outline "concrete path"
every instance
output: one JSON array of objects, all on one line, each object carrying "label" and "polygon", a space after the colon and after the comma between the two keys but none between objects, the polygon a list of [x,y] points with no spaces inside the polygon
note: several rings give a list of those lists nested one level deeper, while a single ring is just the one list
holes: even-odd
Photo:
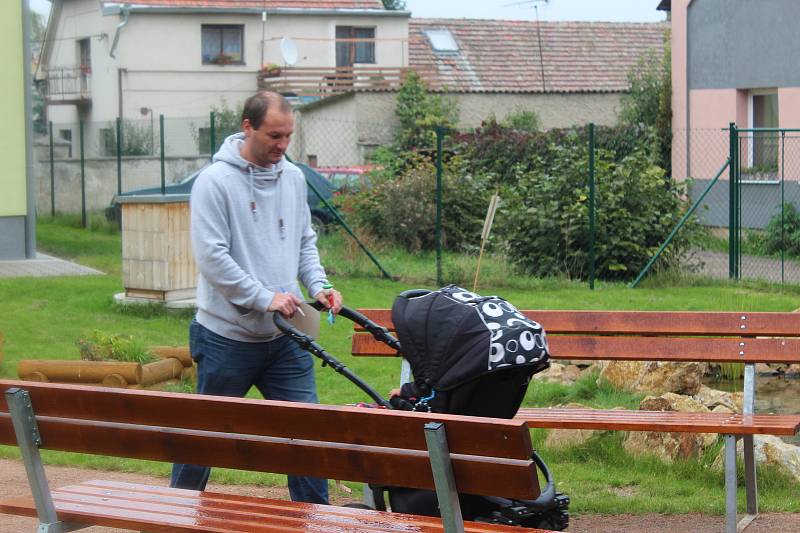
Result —
[{"label": "concrete path", "polygon": [[27,277],[77,276],[90,275],[102,275],[103,272],[84,266],[41,253],[37,253],[36,259],[16,260],[10,260],[0,261],[0,278]]},{"label": "concrete path", "polygon": [[[787,283],[800,284],[800,263],[786,258],[782,268],[780,259],[756,256],[744,255],[741,262],[741,279],[758,279],[776,283]],[[702,263],[702,267],[698,273],[720,279],[728,279],[729,269],[728,253],[703,251],[695,250],[694,259]]]}]

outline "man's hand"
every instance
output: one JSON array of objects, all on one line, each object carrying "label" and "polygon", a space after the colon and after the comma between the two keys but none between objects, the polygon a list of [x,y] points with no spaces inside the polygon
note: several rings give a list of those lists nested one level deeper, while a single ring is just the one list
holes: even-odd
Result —
[{"label": "man's hand", "polygon": [[277,312],[287,318],[291,318],[298,309],[299,305],[303,302],[299,297],[292,293],[281,292],[277,292],[274,297],[267,310],[271,312]]},{"label": "man's hand", "polygon": [[334,289],[323,289],[316,294],[314,298],[321,303],[328,309],[332,310],[334,314],[338,314],[343,305],[343,299],[341,293]]}]

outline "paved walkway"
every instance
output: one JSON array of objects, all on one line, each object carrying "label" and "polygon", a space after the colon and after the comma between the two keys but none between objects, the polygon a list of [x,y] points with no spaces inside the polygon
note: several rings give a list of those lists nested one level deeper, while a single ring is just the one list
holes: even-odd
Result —
[{"label": "paved walkway", "polygon": [[102,275],[103,272],[84,266],[41,253],[37,253],[37,257],[34,259],[0,261],[0,278],[27,277],[79,276],[90,275]]},{"label": "paved walkway", "polygon": [[[789,259],[785,260],[782,268],[780,260],[766,257],[743,255],[741,263],[741,279],[758,279],[778,283],[782,282],[800,284],[800,263]],[[721,279],[728,279],[729,269],[729,263],[728,254],[723,252],[713,252],[696,250],[693,258],[703,263],[699,273]]]}]

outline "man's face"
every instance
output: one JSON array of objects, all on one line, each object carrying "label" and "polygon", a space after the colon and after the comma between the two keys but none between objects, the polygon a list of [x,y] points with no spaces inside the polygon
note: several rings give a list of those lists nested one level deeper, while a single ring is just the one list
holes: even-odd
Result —
[{"label": "man's face", "polygon": [[273,109],[269,109],[258,129],[254,129],[247,118],[243,123],[243,129],[245,133],[245,144],[248,154],[252,157],[252,162],[265,167],[279,162],[288,148],[291,136],[294,130],[294,120],[291,112],[287,113]]}]

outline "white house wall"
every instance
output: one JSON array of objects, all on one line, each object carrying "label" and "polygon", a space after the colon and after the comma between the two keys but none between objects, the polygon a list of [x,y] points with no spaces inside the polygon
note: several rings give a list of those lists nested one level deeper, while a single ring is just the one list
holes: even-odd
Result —
[{"label": "white house wall", "polygon": [[[260,14],[158,14],[133,11],[126,26],[121,29],[115,60],[108,56],[120,16],[101,16],[97,0],[65,1],[61,23],[49,66],[72,66],[77,64],[77,38],[105,34],[92,39],[92,105],[83,119],[94,121],[113,121],[119,113],[118,69],[122,69],[122,108],[124,118],[142,119],[141,109],[147,109],[171,117],[207,117],[212,106],[219,106],[223,98],[232,106],[238,105],[257,89],[256,74],[261,65],[262,22]],[[279,48],[281,38],[287,36],[295,40],[298,50],[297,67],[335,67],[335,27],[339,25],[376,26],[376,65],[390,67],[407,66],[407,35],[408,19],[404,17],[387,17],[315,15],[269,15],[265,27],[264,63],[283,64]],[[244,65],[203,65],[201,58],[201,24],[244,24]],[[74,106],[51,107],[51,118],[58,122],[76,121],[78,117]]]}]

